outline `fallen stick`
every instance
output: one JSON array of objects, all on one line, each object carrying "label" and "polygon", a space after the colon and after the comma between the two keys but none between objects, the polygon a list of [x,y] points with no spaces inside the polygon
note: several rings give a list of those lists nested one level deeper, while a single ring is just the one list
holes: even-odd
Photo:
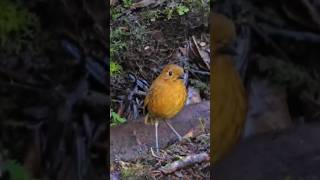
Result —
[{"label": "fallen stick", "polygon": [[211,160],[210,159],[209,154],[205,152],[198,154],[190,155],[181,160],[178,160],[172,163],[162,167],[159,169],[162,173],[167,174],[173,173],[174,172],[180,169],[182,169],[193,164],[199,163],[207,161]]}]

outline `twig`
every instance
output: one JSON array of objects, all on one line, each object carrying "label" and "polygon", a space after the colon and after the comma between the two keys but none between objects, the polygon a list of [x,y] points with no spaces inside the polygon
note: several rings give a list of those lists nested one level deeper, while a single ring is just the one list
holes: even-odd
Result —
[{"label": "twig", "polygon": [[162,173],[167,174],[173,173],[174,172],[185,167],[193,164],[200,163],[205,161],[209,161],[210,159],[208,153],[204,152],[199,154],[190,155],[181,160],[176,161],[172,163],[162,167],[159,169]]},{"label": "twig", "polygon": [[236,65],[237,69],[239,72],[242,79],[245,80],[245,78],[247,70],[249,64],[249,60],[248,55],[249,57],[249,52],[251,49],[251,31],[250,27],[246,24],[242,24],[240,27],[241,31],[241,33],[236,40],[238,45],[236,49],[237,56],[236,57]]},{"label": "twig", "polygon": [[281,56],[282,56],[283,59],[287,61],[291,61],[289,57],[271,38],[269,38],[263,30],[260,29],[262,28],[256,27],[258,26],[252,23],[249,23],[250,26],[253,31],[258,35],[264,39],[265,43],[271,45],[272,48]]},{"label": "twig", "polygon": [[283,5],[282,8],[284,12],[287,17],[288,18],[293,21],[294,21],[299,24],[299,25],[309,29],[315,29],[315,28],[314,24],[310,23],[303,18],[297,15],[297,13],[293,12],[290,10],[289,10],[287,6]]},{"label": "twig", "polygon": [[156,155],[155,151],[154,153],[152,146],[150,149],[150,150],[153,157],[160,159],[164,159],[165,158],[157,155]]},{"label": "twig", "polygon": [[265,25],[262,26],[266,33],[270,35],[281,36],[288,38],[295,39],[293,40],[300,41],[305,41],[315,43],[320,43],[320,35],[314,33],[308,32],[302,32],[290,30],[286,30],[277,28],[275,28]]},{"label": "twig", "polygon": [[320,28],[320,16],[318,12],[315,8],[310,2],[309,0],[302,0],[302,2],[308,10],[308,12],[315,23],[317,24],[318,28],[319,30]]},{"label": "twig", "polygon": [[189,71],[193,71],[191,72],[196,73],[202,75],[206,75],[206,76],[210,75],[210,72],[198,70],[194,70],[192,69]]},{"label": "twig", "polygon": [[195,53],[199,56],[202,61],[206,66],[207,70],[210,70],[210,64],[209,63],[205,61],[205,59],[201,53],[200,52],[200,48],[197,43],[196,39],[193,35],[192,38],[193,45],[196,47],[197,52],[196,50],[197,53]]},{"label": "twig", "polygon": [[123,17],[125,17],[134,12],[140,9],[142,9],[146,7],[155,8],[165,2],[164,0],[159,1],[151,0],[143,0],[137,3],[134,3],[130,8],[130,9],[125,10],[122,14],[117,17],[117,19],[119,19]]}]

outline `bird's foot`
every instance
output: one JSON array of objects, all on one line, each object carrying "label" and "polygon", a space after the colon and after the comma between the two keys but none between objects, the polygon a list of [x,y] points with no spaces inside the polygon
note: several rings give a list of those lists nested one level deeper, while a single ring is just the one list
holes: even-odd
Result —
[{"label": "bird's foot", "polygon": [[159,159],[163,159],[163,157],[159,156],[160,153],[159,150],[158,148],[156,154],[151,146],[151,152],[152,156]]},{"label": "bird's foot", "polygon": [[183,140],[182,136],[178,134],[177,133],[178,140],[181,141]]},{"label": "bird's foot", "polygon": [[192,143],[192,141],[190,137],[183,137],[183,141],[187,143]]}]

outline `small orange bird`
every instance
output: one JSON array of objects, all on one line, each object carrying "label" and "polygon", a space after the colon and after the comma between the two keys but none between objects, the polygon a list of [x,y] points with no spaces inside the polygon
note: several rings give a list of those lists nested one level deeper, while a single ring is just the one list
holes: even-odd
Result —
[{"label": "small orange bird", "polygon": [[213,163],[214,165],[221,160],[231,151],[241,138],[244,127],[247,110],[247,100],[243,83],[234,65],[233,58],[230,54],[223,52],[227,49],[231,49],[231,46],[236,37],[235,25],[231,20],[224,16],[219,14],[213,13],[210,18],[210,22],[211,30],[210,28],[212,54],[211,56],[212,60],[211,67],[211,88],[212,92],[211,101],[211,107],[213,107],[213,111],[211,111],[212,122],[210,127],[211,133],[211,144],[213,147]]},{"label": "small orange bird", "polygon": [[227,48],[231,47],[232,43],[235,41],[236,37],[236,29],[234,23],[230,19],[223,15],[215,13],[210,14],[210,22],[211,30],[210,28],[211,39],[210,39],[212,47],[215,53],[217,50],[222,49],[227,47]]},{"label": "small orange bird", "polygon": [[155,128],[156,146],[157,152],[159,152],[158,135],[158,126],[159,120],[164,120],[173,132],[178,136],[179,140],[183,139],[179,134],[167,120],[175,116],[182,109],[185,104],[187,96],[187,91],[183,80],[184,72],[183,68],[177,65],[171,64],[165,66],[161,73],[153,82],[145,98],[144,103],[144,107],[147,109],[148,113],[145,118],[145,124],[154,124]]}]

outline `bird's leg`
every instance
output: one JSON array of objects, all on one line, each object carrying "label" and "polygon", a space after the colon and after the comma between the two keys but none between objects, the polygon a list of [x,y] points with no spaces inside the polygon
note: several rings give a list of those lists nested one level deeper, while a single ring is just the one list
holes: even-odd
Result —
[{"label": "bird's leg", "polygon": [[155,126],[155,132],[156,144],[156,148],[157,154],[159,154],[159,150],[158,137],[158,122],[156,119]]},{"label": "bird's leg", "polygon": [[166,123],[175,134],[178,138],[180,142],[182,139],[181,135],[174,129],[174,128],[168,121],[165,121]]}]

